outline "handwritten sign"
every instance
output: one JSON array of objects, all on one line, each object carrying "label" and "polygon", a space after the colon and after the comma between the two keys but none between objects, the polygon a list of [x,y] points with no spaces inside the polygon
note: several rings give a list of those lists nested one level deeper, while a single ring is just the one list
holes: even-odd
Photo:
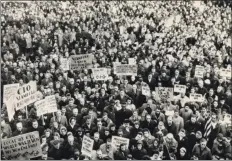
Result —
[{"label": "handwritten sign", "polygon": [[92,156],[92,152],[94,141],[94,140],[90,138],[85,135],[84,135],[82,143],[82,147],[81,150],[82,154],[87,156],[91,158]]},{"label": "handwritten sign", "polygon": [[151,93],[149,86],[142,86],[142,94],[146,96],[150,97]]},{"label": "handwritten sign", "polygon": [[203,96],[201,95],[203,94],[190,94],[190,98],[189,96],[190,100],[190,101],[195,102],[203,102],[204,100]]},{"label": "handwritten sign", "polygon": [[186,86],[185,85],[181,85],[175,84],[174,87],[174,92],[180,93],[184,93],[185,95],[186,91]]},{"label": "handwritten sign", "polygon": [[203,66],[197,65],[196,64],[195,71],[195,77],[199,78],[203,78],[204,76],[205,68]]},{"label": "handwritten sign", "polygon": [[173,100],[173,88],[161,87],[157,87],[155,88],[157,99],[164,100],[162,101],[166,100],[171,101]]},{"label": "handwritten sign", "polygon": [[57,103],[55,97],[55,95],[50,95],[52,96],[48,96],[44,98],[46,99],[40,100],[34,103],[34,105],[37,111],[37,116],[39,116],[49,113],[56,112],[58,110],[57,107]]},{"label": "handwritten sign", "polygon": [[3,90],[4,91],[3,94],[3,101],[5,104],[8,99],[9,101],[9,99],[13,94],[15,96],[17,92],[17,90],[19,86],[18,82],[17,84],[10,84],[4,85]]},{"label": "handwritten sign", "polygon": [[82,55],[72,55],[70,58],[70,66],[71,70],[77,70],[88,69],[92,67],[92,63],[94,56],[91,54],[84,54]]},{"label": "handwritten sign", "polygon": [[33,81],[29,82],[29,83],[22,86],[18,88],[16,96],[16,110],[18,110],[25,107],[26,106],[37,101],[37,88],[36,81]]},{"label": "handwritten sign", "polygon": [[128,150],[129,144],[129,139],[123,137],[113,136],[112,137],[112,146],[114,146],[118,148],[120,148],[118,147],[122,144],[125,144]]},{"label": "handwritten sign", "polygon": [[231,69],[229,69],[221,68],[220,71],[220,76],[223,77],[230,79],[231,79]]},{"label": "handwritten sign", "polygon": [[107,80],[108,79],[108,75],[107,68],[93,68],[92,70],[94,79],[97,80]]},{"label": "handwritten sign", "polygon": [[61,68],[65,71],[69,70],[69,59],[65,58],[60,58],[60,64]]},{"label": "handwritten sign", "polygon": [[136,59],[134,58],[128,58],[128,64],[133,65],[137,64],[136,63]]},{"label": "handwritten sign", "polygon": [[16,160],[23,159],[28,160],[29,158],[33,158],[38,157],[42,155],[42,151],[40,145],[40,139],[38,131],[36,131],[34,132],[28,133],[21,135],[2,140],[2,148],[4,155],[7,159],[8,160]]},{"label": "handwritten sign", "polygon": [[121,74],[121,76],[126,75],[132,75],[137,76],[137,65],[123,64],[116,64],[115,67],[115,71],[114,71],[116,75],[120,76]]}]

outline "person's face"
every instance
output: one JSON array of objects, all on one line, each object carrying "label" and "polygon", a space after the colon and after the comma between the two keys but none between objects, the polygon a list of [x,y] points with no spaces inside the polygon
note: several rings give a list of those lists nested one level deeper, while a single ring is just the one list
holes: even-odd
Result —
[{"label": "person's face", "polygon": [[216,122],[217,118],[216,115],[212,115],[212,122]]},{"label": "person's face", "polygon": [[216,102],[214,102],[214,107],[217,107],[218,105],[218,103]]},{"label": "person's face", "polygon": [[32,126],[34,127],[32,128],[38,128],[38,122],[36,121],[37,122],[33,122]]},{"label": "person's face", "polygon": [[104,132],[107,137],[110,133],[109,132],[109,131],[106,131]]},{"label": "person's face", "polygon": [[124,144],[122,147],[121,145],[121,150],[124,151],[126,150],[126,146]]},{"label": "person's face", "polygon": [[181,157],[185,156],[185,153],[182,149],[180,152],[180,156],[183,156]]},{"label": "person's face", "polygon": [[111,131],[115,131],[116,130],[115,126],[112,126],[111,129]]},{"label": "person's face", "polygon": [[59,111],[55,114],[57,114],[57,116],[61,116],[61,111]]},{"label": "person's face", "polygon": [[191,122],[194,123],[196,122],[196,117],[191,117]]},{"label": "person's face", "polygon": [[124,91],[120,91],[120,95],[123,96],[124,96],[125,92],[124,94]]},{"label": "person's face", "polygon": [[47,160],[48,158],[47,154],[43,154],[42,156],[42,160]]},{"label": "person's face", "polygon": [[146,138],[150,136],[149,135],[148,131],[146,131],[145,130],[144,135]]},{"label": "person's face", "polygon": [[94,139],[95,141],[99,140],[99,134],[94,134]]},{"label": "person's face", "polygon": [[46,132],[45,135],[46,137],[50,137],[50,132]]},{"label": "person's face", "polygon": [[200,145],[203,150],[206,146],[206,143],[208,142],[201,142]]},{"label": "person's face", "polygon": [[46,140],[46,138],[42,138],[42,143],[46,143],[47,138]]},{"label": "person's face", "polygon": [[169,125],[171,125],[173,121],[172,122],[172,118],[168,118],[167,122],[168,122]]},{"label": "person's face", "polygon": [[151,116],[147,116],[146,119],[149,123],[151,120]]},{"label": "person's face", "polygon": [[22,124],[17,124],[17,129],[18,131],[22,131],[22,127],[23,129]]},{"label": "person's face", "polygon": [[97,125],[98,127],[102,127],[102,123],[100,122],[98,122]]},{"label": "person's face", "polygon": [[53,125],[55,128],[58,128],[58,123],[56,122],[54,122]]},{"label": "person's face", "polygon": [[142,144],[138,144],[137,147],[140,151],[142,148]]}]

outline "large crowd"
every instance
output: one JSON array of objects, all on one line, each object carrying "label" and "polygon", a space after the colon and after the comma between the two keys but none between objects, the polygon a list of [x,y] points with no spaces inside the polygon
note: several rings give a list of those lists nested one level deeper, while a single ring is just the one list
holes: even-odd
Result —
[{"label": "large crowd", "polygon": [[[39,132],[42,152],[42,156],[30,159],[57,160],[65,159],[76,160],[182,160],[211,160],[232,159],[232,127],[230,123],[223,123],[224,116],[232,116],[232,108],[231,79],[220,76],[220,68],[231,69],[231,6],[230,2],[221,1],[213,2],[209,1],[201,2],[201,7],[197,6],[195,1],[75,1],[68,2],[47,1],[30,1],[26,2],[1,2],[1,83],[1,138],[5,139],[35,131]],[[55,94],[58,111],[38,117],[33,103],[15,112],[14,119],[9,121],[7,107],[3,102],[3,85],[18,83],[22,85],[35,80],[42,99],[43,97]],[[60,59],[80,54],[92,54],[94,58],[92,67],[79,70],[65,70],[61,68]],[[121,76],[115,75],[113,65],[115,61],[128,65],[128,58],[135,58],[138,70],[136,76]],[[186,92],[181,94],[175,93],[171,100],[158,99],[155,89],[159,87],[166,87],[173,88],[175,84],[186,85]],[[91,68],[98,68],[107,68],[109,76],[107,81],[96,81],[92,75]],[[84,135],[94,140],[92,152],[92,157],[84,155],[81,150]],[[112,136],[117,136],[129,139],[129,145],[123,143],[118,146],[112,145]],[[196,78],[194,74],[196,65],[205,67],[204,78]],[[194,102],[189,99],[190,95],[195,93],[200,94],[205,98],[203,102]],[[151,93],[149,97],[142,94],[142,86],[148,86]],[[2,153],[1,159],[9,159]]]}]

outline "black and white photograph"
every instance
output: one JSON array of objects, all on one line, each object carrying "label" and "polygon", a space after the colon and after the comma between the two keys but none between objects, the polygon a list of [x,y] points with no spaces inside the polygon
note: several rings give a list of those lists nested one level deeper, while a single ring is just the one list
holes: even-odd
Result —
[{"label": "black and white photograph", "polygon": [[33,0],[24,1],[2,0],[1,5],[1,129],[1,160],[232,160],[232,86],[231,82],[232,50],[232,24],[231,17],[232,0],[155,0],[151,1],[115,0],[87,0],[83,1],[73,0],[49,0],[45,1]]}]

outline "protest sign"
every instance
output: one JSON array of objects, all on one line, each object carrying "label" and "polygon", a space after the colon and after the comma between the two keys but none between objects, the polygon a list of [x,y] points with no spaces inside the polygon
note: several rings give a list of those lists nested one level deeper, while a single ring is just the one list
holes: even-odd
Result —
[{"label": "protest sign", "polygon": [[40,145],[40,139],[38,131],[36,131],[34,132],[28,133],[21,135],[5,139],[2,139],[2,148],[4,155],[7,159],[8,160],[17,160],[22,159],[29,160],[27,159],[38,157],[42,155],[42,151]]},{"label": "protest sign", "polygon": [[37,101],[37,88],[36,81],[32,81],[18,88],[16,95],[16,110],[18,110],[25,107],[26,106]]},{"label": "protest sign", "polygon": [[230,79],[231,79],[231,70],[229,69],[221,68],[220,71],[220,76],[223,77]]},{"label": "protest sign", "polygon": [[157,99],[164,100],[172,101],[173,99],[173,88],[161,87],[156,87],[155,90],[156,91],[156,95]]},{"label": "protest sign", "polygon": [[15,96],[17,92],[17,90],[19,86],[18,82],[17,84],[12,84],[4,85],[3,94],[3,101],[5,104],[8,99],[9,101],[9,99],[12,95]]},{"label": "protest sign", "polygon": [[50,95],[52,96],[46,96],[45,99],[47,102],[48,113],[56,112],[57,110],[57,104],[56,100],[55,95]]},{"label": "protest sign", "polygon": [[77,70],[88,69],[92,67],[92,63],[94,56],[91,54],[84,54],[82,55],[72,55],[70,58],[70,69],[73,70]]},{"label": "protest sign", "polygon": [[189,96],[190,100],[190,101],[195,102],[203,102],[204,100],[203,96],[201,95],[203,94],[190,94],[190,98]]},{"label": "protest sign", "polygon": [[108,79],[108,75],[107,68],[92,68],[93,76],[95,80],[107,80]]},{"label": "protest sign", "polygon": [[175,84],[174,87],[174,92],[183,93],[185,94],[186,92],[186,86],[184,85]]},{"label": "protest sign", "polygon": [[34,105],[37,111],[37,116],[40,116],[44,114],[55,112],[59,109],[57,109],[57,104],[56,100],[55,95],[50,95],[52,96],[48,96],[44,98],[46,99],[40,100],[34,103]]},{"label": "protest sign", "polygon": [[85,155],[91,158],[92,156],[92,152],[94,141],[94,140],[90,138],[85,135],[84,135],[82,143],[81,153],[84,155]]},{"label": "protest sign", "polygon": [[118,148],[120,148],[118,147],[122,144],[125,144],[128,150],[129,144],[129,139],[122,137],[116,136],[112,136],[112,146],[114,146]]},{"label": "protest sign", "polygon": [[142,94],[146,96],[150,97],[151,94],[149,86],[142,86]]},{"label": "protest sign", "polygon": [[38,116],[40,116],[47,113],[47,111],[46,100],[44,99],[42,100],[40,100],[34,103],[35,109],[36,107],[37,115]]},{"label": "protest sign", "polygon": [[121,76],[126,75],[132,75],[137,76],[137,65],[123,64],[116,64],[115,67],[115,71],[114,71],[116,75],[120,76],[121,74]]},{"label": "protest sign", "polygon": [[69,70],[69,59],[65,58],[60,58],[60,64],[61,68],[65,71]]},{"label": "protest sign", "polygon": [[134,58],[128,58],[128,64],[133,65],[137,64],[136,63],[136,59]]},{"label": "protest sign", "polygon": [[195,71],[195,77],[199,78],[203,78],[204,76],[205,68],[203,66],[197,65],[196,64]]}]

